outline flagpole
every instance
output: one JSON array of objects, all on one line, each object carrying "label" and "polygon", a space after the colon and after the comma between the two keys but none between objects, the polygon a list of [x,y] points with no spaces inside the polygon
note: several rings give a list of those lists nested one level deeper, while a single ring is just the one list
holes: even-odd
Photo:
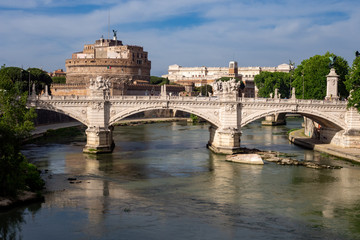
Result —
[{"label": "flagpole", "polygon": [[108,17],[108,39],[110,39],[110,10],[109,8]]}]

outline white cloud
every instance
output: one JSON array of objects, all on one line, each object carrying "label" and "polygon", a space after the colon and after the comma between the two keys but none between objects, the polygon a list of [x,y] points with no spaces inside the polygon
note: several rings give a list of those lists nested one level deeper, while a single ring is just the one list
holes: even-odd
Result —
[{"label": "white cloud", "polygon": [[[101,2],[111,6],[111,29],[118,29],[118,35],[125,44],[142,45],[152,61],[152,74],[157,75],[166,73],[168,65],[177,63],[186,66],[226,66],[231,59],[237,60],[240,66],[275,66],[291,59],[298,64],[304,59],[330,51],[346,58],[351,64],[354,52],[357,48],[360,35],[358,11],[360,4],[356,1],[265,1],[203,0],[195,1],[189,0],[177,1],[157,0],[115,1],[110,0]],[[74,1],[33,0],[29,1],[4,1],[0,4],[0,34],[2,38],[0,48],[0,64],[44,67],[47,71],[64,67],[65,58],[70,58],[73,52],[82,51],[83,44],[95,42],[103,33],[106,37],[108,20],[108,9],[100,8],[80,14],[57,12],[52,9],[51,14],[36,11],[36,6],[63,6],[70,6]],[[190,13],[195,14],[201,20],[190,25],[161,27],[169,18],[185,16]],[[97,4],[101,1],[76,1],[76,4]],[[19,5],[23,8],[16,10],[9,10],[1,8],[8,5],[15,8]],[[154,23],[145,28],[139,27],[150,22]]]}]

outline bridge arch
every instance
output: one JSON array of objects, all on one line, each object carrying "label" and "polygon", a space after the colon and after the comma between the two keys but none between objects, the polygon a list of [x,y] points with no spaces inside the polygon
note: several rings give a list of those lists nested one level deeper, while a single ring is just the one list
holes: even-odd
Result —
[{"label": "bridge arch", "polygon": [[39,109],[46,110],[55,112],[69,116],[74,119],[78,121],[87,126],[89,124],[87,121],[87,119],[81,116],[76,111],[72,110],[58,108],[51,104],[42,104],[40,105],[36,105],[36,107],[34,108]]},{"label": "bridge arch", "polygon": [[241,127],[243,127],[248,124],[256,120],[270,115],[286,113],[299,114],[313,120],[318,123],[322,126],[328,128],[336,129],[340,131],[345,129],[346,124],[344,120],[344,116],[340,115],[340,117],[334,116],[334,114],[328,112],[314,111],[303,110],[301,109],[295,111],[292,109],[285,109],[283,110],[267,110],[254,112],[253,114],[246,115],[242,114],[243,116],[241,122]]},{"label": "bridge arch", "polygon": [[213,115],[207,114],[206,111],[201,111],[201,109],[192,109],[180,106],[170,106],[166,108],[165,108],[161,106],[146,106],[148,107],[143,107],[137,108],[127,109],[115,114],[113,117],[110,117],[109,125],[113,125],[114,124],[118,121],[132,115],[143,112],[153,110],[160,110],[165,109],[181,111],[196,115],[202,118],[211,124],[219,128],[220,124],[220,123],[217,117]]}]

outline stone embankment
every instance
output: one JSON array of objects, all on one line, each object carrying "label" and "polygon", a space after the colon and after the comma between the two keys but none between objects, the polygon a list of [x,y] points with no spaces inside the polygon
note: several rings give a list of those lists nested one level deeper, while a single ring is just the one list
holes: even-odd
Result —
[{"label": "stone embankment", "polygon": [[300,146],[317,151],[325,153],[342,158],[348,159],[353,161],[360,162],[360,149],[356,148],[344,148],[330,144],[326,144],[322,143],[316,139],[308,137],[304,134],[304,129],[300,129],[289,133],[289,140],[293,143]]}]

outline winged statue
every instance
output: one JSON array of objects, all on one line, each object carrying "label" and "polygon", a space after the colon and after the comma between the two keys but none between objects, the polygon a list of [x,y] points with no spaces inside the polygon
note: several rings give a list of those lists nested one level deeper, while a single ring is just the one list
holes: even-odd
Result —
[{"label": "winged statue", "polygon": [[335,57],[329,57],[330,61],[329,66],[331,68],[333,68],[336,61],[337,56],[333,56]]}]

